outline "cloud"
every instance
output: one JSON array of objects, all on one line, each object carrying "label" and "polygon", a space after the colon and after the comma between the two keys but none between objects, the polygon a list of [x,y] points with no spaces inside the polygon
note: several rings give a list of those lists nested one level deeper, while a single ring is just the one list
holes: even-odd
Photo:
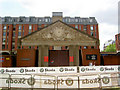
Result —
[{"label": "cloud", "polygon": [[116,25],[112,25],[104,23],[100,23],[102,24],[99,24],[99,31],[100,45],[100,49],[103,50],[103,46],[106,41],[111,40],[109,39],[115,40],[115,35],[117,34],[118,28]]},{"label": "cloud", "polygon": [[[5,1],[2,0],[0,3],[0,15],[3,16],[12,16],[10,17],[19,16],[25,16],[30,15],[29,11],[26,11],[26,9],[22,7],[21,3],[20,5],[19,2],[17,0],[13,0],[9,1],[11,0],[7,1],[9,0],[3,0]],[[28,13],[29,13],[29,14],[28,15]]]},{"label": "cloud", "polygon": [[[84,17],[96,17],[97,20],[99,24],[99,31],[101,46],[100,46],[102,50],[104,42],[110,39],[114,39],[115,34],[117,34],[117,27],[118,29],[117,22],[117,16],[118,0],[0,0],[0,15],[3,16],[9,15],[13,17],[14,16],[32,16],[41,17],[48,16],[52,16],[52,12],[56,11],[60,12],[59,11],[63,12],[63,16],[68,16],[73,17],[77,16]],[[9,5],[10,3],[11,7]]]},{"label": "cloud", "polygon": [[93,15],[97,18],[98,18],[99,23],[106,23],[114,25],[118,25],[118,9],[116,8],[109,8],[111,9],[104,10],[100,10],[94,13]]},{"label": "cloud", "polygon": [[73,16],[77,15],[85,17],[87,16],[87,17],[91,15],[93,13],[97,11],[102,10],[108,9],[111,5],[113,3],[110,3],[114,1],[110,0],[69,0],[71,1],[65,0],[41,0],[43,1],[39,0],[18,0],[21,5],[23,5],[24,8],[27,8],[30,12],[31,10],[32,15],[39,16],[51,15],[51,12],[56,11],[60,11],[64,12],[65,17],[66,15],[69,16],[67,15]]}]

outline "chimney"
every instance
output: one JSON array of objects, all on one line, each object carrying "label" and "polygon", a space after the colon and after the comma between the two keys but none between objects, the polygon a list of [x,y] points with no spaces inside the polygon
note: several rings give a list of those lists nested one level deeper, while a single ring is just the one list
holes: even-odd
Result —
[{"label": "chimney", "polygon": [[61,20],[62,22],[63,18],[63,13],[61,12],[52,12],[52,22],[54,22],[58,20]]}]

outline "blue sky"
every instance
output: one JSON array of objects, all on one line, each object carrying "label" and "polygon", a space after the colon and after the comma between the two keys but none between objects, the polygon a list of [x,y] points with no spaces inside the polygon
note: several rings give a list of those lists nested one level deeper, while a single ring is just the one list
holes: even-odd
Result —
[{"label": "blue sky", "polygon": [[101,51],[103,48],[103,44],[108,40],[113,39],[114,41],[115,37],[115,33],[116,35],[118,32],[118,1],[120,0],[0,0],[0,15],[1,17],[8,16],[14,17],[25,16],[32,16],[41,17],[48,16],[52,16],[52,12],[57,11],[61,11],[63,12],[63,16],[69,16],[73,17],[77,16],[84,17],[96,17],[97,20],[99,24],[99,29],[100,45]]}]

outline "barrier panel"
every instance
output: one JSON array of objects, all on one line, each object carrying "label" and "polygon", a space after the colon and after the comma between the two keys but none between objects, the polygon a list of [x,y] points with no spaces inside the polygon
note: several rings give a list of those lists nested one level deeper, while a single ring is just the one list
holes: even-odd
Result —
[{"label": "barrier panel", "polygon": [[62,74],[69,73],[67,74],[72,73],[77,73],[77,67],[40,67],[38,71],[40,72],[38,73],[50,74],[54,74],[52,73],[56,74],[57,73],[61,74],[64,73]]},{"label": "barrier panel", "polygon": [[8,74],[0,74],[0,88],[4,88],[8,87],[6,88],[10,87],[8,83],[6,83],[6,80],[10,78],[10,75]]},{"label": "barrier panel", "polygon": [[91,74],[96,73],[110,73],[119,72],[120,68],[120,66],[83,66],[79,67],[79,73],[84,74],[89,73],[93,73]]},{"label": "barrier panel", "polygon": [[77,67],[21,67],[19,68],[0,68],[0,73],[3,74],[57,74],[55,73],[62,74],[66,74],[64,73],[68,74],[73,73],[71,74],[76,73],[77,73]]},{"label": "barrier panel", "polygon": [[11,75],[11,77],[7,79],[6,79],[5,83],[8,84],[10,84],[8,85],[12,88],[31,88],[31,78],[32,80],[31,75]]},{"label": "barrier panel", "polygon": [[92,75],[88,76],[80,76],[79,79],[79,84],[80,88],[99,88],[100,86],[101,80],[99,76],[100,75]]},{"label": "barrier panel", "polygon": [[78,76],[73,76],[69,75],[71,76],[59,76],[57,79],[58,83],[57,84],[57,88],[79,88],[78,85]]},{"label": "barrier panel", "polygon": [[[86,66],[88,67],[79,67],[79,71],[77,74],[77,67],[55,67],[57,68],[49,67],[50,68],[44,67],[37,67],[31,68],[33,67],[27,68],[28,67],[14,68],[0,68],[0,88],[21,88],[38,89],[78,89],[97,88],[101,89],[104,88],[120,87],[120,77],[119,66],[113,66],[115,67],[109,66],[97,66],[95,69],[95,66],[90,67]],[[71,73],[72,72],[74,73]]]},{"label": "barrier panel", "polygon": [[56,82],[56,80],[54,76],[45,75],[43,76],[36,75],[33,77],[35,80],[35,84],[34,82],[33,88],[44,88],[42,89],[47,88],[55,88]]}]

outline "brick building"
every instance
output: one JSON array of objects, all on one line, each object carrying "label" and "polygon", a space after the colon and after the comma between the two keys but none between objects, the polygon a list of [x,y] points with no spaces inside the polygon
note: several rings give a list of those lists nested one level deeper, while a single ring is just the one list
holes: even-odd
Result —
[{"label": "brick building", "polygon": [[120,52],[120,33],[116,35],[115,34],[116,46],[116,51],[119,52]]},{"label": "brick building", "polygon": [[[33,32],[40,30],[42,28],[46,27],[54,22],[58,20],[60,20],[66,24],[80,31],[84,32],[97,39],[99,39],[98,23],[97,22],[95,18],[95,17],[84,18],[78,17],[63,17],[62,12],[53,12],[52,15],[52,17],[23,17],[25,16],[17,17],[0,17],[0,27],[2,31],[1,32],[1,37],[2,37],[0,41],[3,43],[1,43],[2,45],[2,50],[9,51],[13,51],[13,52],[17,50],[17,49],[24,48],[33,48],[37,49],[39,47],[37,46],[18,46],[18,44],[17,44],[19,39],[27,35],[32,33]],[[84,49],[88,48],[88,49],[92,48],[99,49],[99,45],[97,46],[79,46],[80,50],[81,49],[85,48]],[[62,46],[61,49],[67,49],[67,46]],[[56,47],[50,46],[49,49],[53,49]]]}]

